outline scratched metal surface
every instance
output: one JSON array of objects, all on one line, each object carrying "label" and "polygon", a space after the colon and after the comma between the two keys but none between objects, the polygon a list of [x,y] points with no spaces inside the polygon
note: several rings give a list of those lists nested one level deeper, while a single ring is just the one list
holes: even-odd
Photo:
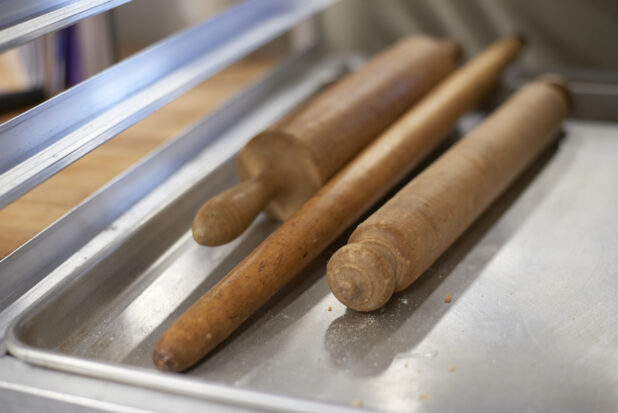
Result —
[{"label": "scratched metal surface", "polygon": [[[573,411],[608,412],[618,406],[618,161],[618,125],[568,121],[564,138],[550,148],[411,288],[397,295],[384,309],[368,315],[348,311],[330,294],[325,278],[325,263],[332,252],[345,241],[344,235],[292,283],[186,376],[196,381],[342,406],[361,405],[366,409],[392,412],[457,410],[531,412]],[[14,345],[23,347],[26,360],[45,365],[46,357],[62,355],[47,365],[101,377],[107,374],[100,366],[153,369],[150,356],[157,338],[185,308],[217,281],[277,226],[262,216],[240,240],[219,248],[202,248],[190,240],[189,220],[177,217],[184,209],[167,208],[118,249],[61,292],[26,314],[13,329]],[[165,382],[168,375],[158,375],[159,386],[176,392],[177,384]],[[232,164],[219,171],[219,179],[231,183]],[[138,381],[129,374],[119,381]],[[75,367],[85,360],[96,362]]]}]

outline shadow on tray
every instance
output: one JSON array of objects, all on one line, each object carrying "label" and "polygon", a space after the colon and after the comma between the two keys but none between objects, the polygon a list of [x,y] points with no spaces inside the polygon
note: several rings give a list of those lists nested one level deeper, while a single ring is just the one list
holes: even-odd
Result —
[{"label": "shadow on tray", "polygon": [[[441,306],[421,306],[451,274],[458,265],[496,223],[534,180],[557,152],[560,140],[557,140],[533,163],[497,201],[493,203],[469,229],[409,288],[395,295],[383,308],[370,313],[362,313],[347,309],[344,315],[333,321],[329,326],[324,337],[325,347],[334,365],[354,375],[367,376],[375,376],[387,369],[398,354],[408,352],[418,345],[452,307],[441,300]],[[525,206],[525,213],[519,213],[511,231],[505,231],[499,234],[499,246],[504,245],[533,211],[541,202],[546,193],[541,193],[534,203]],[[461,278],[450,293],[455,297],[460,296],[478,278],[479,272],[468,272],[465,279]],[[418,319],[413,328],[406,331],[405,340],[390,340],[391,347],[383,345],[411,318]],[[482,253],[476,263],[481,268],[487,265],[501,248],[494,248]],[[553,180],[560,179],[558,174]]]}]

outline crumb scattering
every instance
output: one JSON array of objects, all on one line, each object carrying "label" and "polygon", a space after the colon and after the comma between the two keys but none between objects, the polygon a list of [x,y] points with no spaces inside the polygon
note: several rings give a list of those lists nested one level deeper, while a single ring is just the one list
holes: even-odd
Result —
[{"label": "crumb scattering", "polygon": [[429,395],[424,393],[422,394],[421,394],[419,398],[422,400],[427,400],[429,399]]},{"label": "crumb scattering", "polygon": [[454,372],[456,370],[456,366],[451,366],[449,369],[450,372]]},{"label": "crumb scattering", "polygon": [[327,309],[328,311],[332,311],[332,307],[330,305]]},{"label": "crumb scattering", "polygon": [[362,405],[362,401],[358,399],[357,399],[353,401],[351,405],[352,405],[352,407],[356,408],[360,408]]},{"label": "crumb scattering", "polygon": [[444,303],[451,303],[452,299],[451,295],[447,295],[444,301],[446,302]]}]

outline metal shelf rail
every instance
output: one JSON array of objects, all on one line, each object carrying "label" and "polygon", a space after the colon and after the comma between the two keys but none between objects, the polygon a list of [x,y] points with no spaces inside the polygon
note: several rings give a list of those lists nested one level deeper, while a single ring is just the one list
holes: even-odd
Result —
[{"label": "metal shelf rail", "polygon": [[5,0],[0,2],[0,52],[19,45],[43,35],[62,28],[83,19],[103,12],[128,2],[132,0]]},{"label": "metal shelf rail", "polygon": [[4,206],[114,136],[240,58],[245,56],[319,11],[334,3],[337,0],[317,0],[309,2],[298,0],[251,0],[241,4],[213,19],[165,39],[0,126],[0,207]]}]

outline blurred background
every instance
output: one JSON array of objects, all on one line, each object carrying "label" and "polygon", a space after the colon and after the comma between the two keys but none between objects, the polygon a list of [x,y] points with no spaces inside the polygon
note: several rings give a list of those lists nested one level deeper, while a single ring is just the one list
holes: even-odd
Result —
[{"label": "blurred background", "polygon": [[[474,54],[501,34],[523,33],[530,43],[519,65],[522,72],[532,75],[543,72],[558,72],[575,79],[614,82],[618,79],[618,3],[614,0],[566,0],[558,1],[518,0],[470,0],[464,1],[442,0],[344,0],[329,9],[314,22],[324,42],[330,49],[374,53],[405,34],[422,33],[438,36],[452,36],[462,43],[468,55]],[[3,91],[43,86],[48,97],[96,73],[117,61],[171,34],[216,15],[239,1],[235,0],[134,0],[109,12],[86,19],[73,26],[49,35],[0,56],[2,72],[0,87]],[[257,54],[274,56],[286,53],[291,39],[287,35]]]},{"label": "blurred background", "polygon": [[[522,63],[526,70],[532,72],[575,72],[598,71],[616,77],[618,69],[618,3],[613,0],[564,0],[560,1],[514,0],[345,0],[326,11],[321,18],[323,33],[328,46],[340,49],[376,52],[405,34],[422,33],[438,36],[452,36],[461,42],[469,54],[475,53],[502,34],[523,33],[531,41]],[[114,26],[120,44],[124,46],[147,44],[170,34],[184,26],[193,24],[221,11],[234,2],[229,0],[204,1],[194,0],[180,0],[172,3],[167,0],[138,0],[113,11]],[[138,24],[146,19],[150,24]]]},{"label": "blurred background", "polygon": [[[574,82],[573,89],[580,94],[575,116],[585,117],[594,112],[598,119],[614,119],[618,110],[611,99],[618,96],[618,0],[379,0],[342,0],[319,15],[253,53],[131,127],[0,211],[0,259],[10,253],[144,156],[223,103],[241,89],[257,79],[292,51],[317,43],[330,52],[346,52],[368,57],[404,35],[419,33],[456,38],[463,46],[466,59],[502,35],[521,32],[529,42],[516,67],[518,78],[525,79],[547,72],[561,73]],[[26,110],[166,37],[211,18],[240,2],[236,0],[133,0],[109,11],[89,18],[0,54],[0,124]]]}]

